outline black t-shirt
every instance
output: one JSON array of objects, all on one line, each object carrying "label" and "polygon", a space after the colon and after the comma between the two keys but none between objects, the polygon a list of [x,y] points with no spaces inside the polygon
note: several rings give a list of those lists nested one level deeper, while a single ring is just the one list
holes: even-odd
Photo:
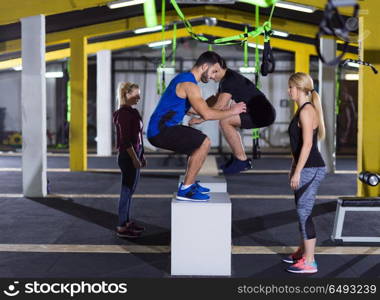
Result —
[{"label": "black t-shirt", "polygon": [[233,70],[227,68],[225,75],[220,82],[218,93],[228,93],[232,95],[232,99],[236,102],[244,102],[248,104],[255,98],[261,96],[265,97],[263,93],[259,90],[257,88],[253,82],[244,76]]}]

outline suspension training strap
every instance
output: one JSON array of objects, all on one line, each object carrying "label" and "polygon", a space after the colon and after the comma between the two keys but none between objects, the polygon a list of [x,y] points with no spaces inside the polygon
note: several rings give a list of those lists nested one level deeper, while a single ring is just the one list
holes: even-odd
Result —
[{"label": "suspension training strap", "polygon": [[[273,31],[269,30],[264,32],[264,47],[262,59],[261,70],[260,68],[261,74],[262,76],[266,76],[270,73],[273,73],[275,69],[275,62],[273,52],[270,43],[270,37]],[[271,22],[275,6],[273,4],[272,9],[270,15],[269,22]]]},{"label": "suspension training strap", "polygon": [[[319,26],[319,30],[315,38],[315,43],[318,56],[321,61],[326,64],[333,66],[338,64],[346,53],[348,48],[349,42],[349,33],[353,31],[346,24],[345,20],[342,15],[338,11],[336,5],[340,5],[336,0],[328,0],[324,10],[324,14]],[[320,45],[320,40],[324,35],[328,35],[333,36],[339,39],[344,41],[342,53],[338,56],[329,61],[325,59],[321,52]],[[360,6],[357,4],[356,0],[347,0],[341,2],[340,6],[353,6],[353,13],[352,18],[357,18]],[[333,27],[337,24],[335,23],[339,24],[337,28]]]},{"label": "suspension training strap", "polygon": [[174,23],[173,28],[173,32],[172,49],[172,65],[175,69],[176,62],[176,58],[177,42],[176,36],[177,32],[177,23]]},{"label": "suspension training strap", "polygon": [[210,39],[202,35],[194,33],[191,23],[187,20],[185,16],[179,7],[175,0],[170,0],[172,4],[178,15],[183,22],[185,26],[186,30],[187,30],[191,37],[201,42],[211,44],[226,45],[241,44],[243,39],[250,37],[254,37],[258,36],[262,34],[266,31],[270,31],[270,22],[266,22],[261,26],[257,27],[255,30],[245,33],[228,37],[214,39]]}]

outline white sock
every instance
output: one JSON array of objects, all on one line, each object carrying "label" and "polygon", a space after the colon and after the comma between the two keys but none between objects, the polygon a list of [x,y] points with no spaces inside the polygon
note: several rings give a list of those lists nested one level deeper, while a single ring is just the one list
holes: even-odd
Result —
[{"label": "white sock", "polygon": [[182,185],[181,190],[183,190],[188,188],[192,185]]}]

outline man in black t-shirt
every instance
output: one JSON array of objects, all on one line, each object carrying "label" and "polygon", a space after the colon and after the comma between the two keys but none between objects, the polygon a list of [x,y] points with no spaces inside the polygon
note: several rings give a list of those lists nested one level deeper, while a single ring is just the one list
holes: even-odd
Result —
[{"label": "man in black t-shirt", "polygon": [[[245,102],[247,106],[247,112],[220,120],[220,127],[223,134],[230,146],[233,154],[228,162],[221,167],[225,174],[234,174],[251,168],[251,161],[247,158],[238,128],[246,129],[266,127],[270,125],[274,122],[276,114],[275,110],[264,94],[258,89],[252,81],[240,74],[228,68],[225,63],[221,67],[220,72],[215,76],[215,80],[220,82],[219,87],[218,94],[207,99],[208,105],[215,109],[225,110],[229,108],[232,99],[234,103]],[[198,124],[204,121],[201,119],[192,119],[189,124]]]}]

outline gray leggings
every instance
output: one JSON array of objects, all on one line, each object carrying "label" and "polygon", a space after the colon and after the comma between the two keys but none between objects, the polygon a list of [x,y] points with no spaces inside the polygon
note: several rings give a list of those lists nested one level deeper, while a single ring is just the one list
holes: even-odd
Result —
[{"label": "gray leggings", "polygon": [[302,169],[300,179],[300,183],[298,189],[294,191],[295,196],[295,200],[299,223],[299,228],[302,236],[304,240],[316,238],[316,235],[314,225],[312,218],[312,210],[314,205],[317,192],[321,182],[324,178],[326,174],[326,167],[313,167]]}]

